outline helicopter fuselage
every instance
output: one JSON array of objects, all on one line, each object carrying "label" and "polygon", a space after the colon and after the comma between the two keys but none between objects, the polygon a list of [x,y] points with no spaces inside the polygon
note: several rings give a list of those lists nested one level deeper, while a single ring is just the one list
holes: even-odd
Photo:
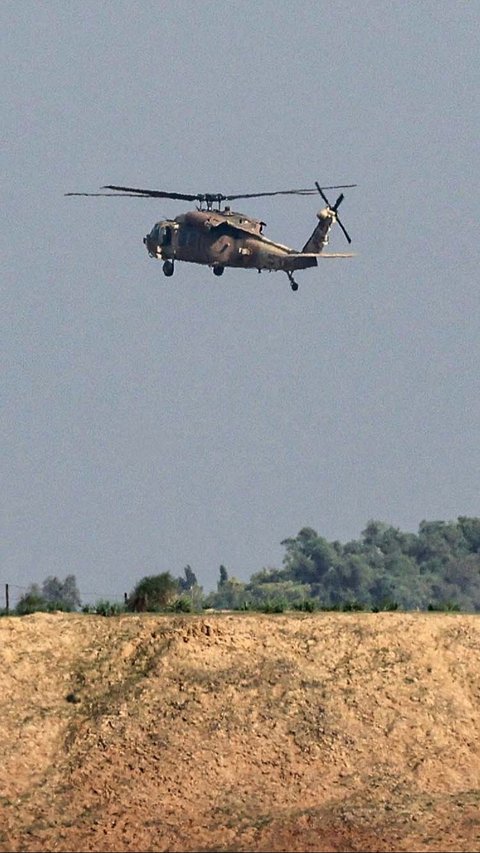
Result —
[{"label": "helicopter fuselage", "polygon": [[[260,270],[285,270],[300,269],[316,265],[316,260],[311,254],[301,253],[287,246],[271,240],[262,233],[264,222],[226,208],[221,211],[199,209],[182,214],[171,220],[163,220],[156,223],[144,240],[149,255],[157,259],[186,261],[210,266],[219,270],[225,267],[254,268]],[[325,224],[322,247],[331,223],[331,216]]]}]

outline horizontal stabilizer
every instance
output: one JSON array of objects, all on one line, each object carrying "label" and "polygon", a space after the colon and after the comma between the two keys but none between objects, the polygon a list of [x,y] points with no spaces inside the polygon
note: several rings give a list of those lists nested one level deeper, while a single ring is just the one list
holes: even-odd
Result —
[{"label": "horizontal stabilizer", "polygon": [[320,258],[332,259],[335,258],[347,258],[354,257],[354,253],[310,253],[300,252],[298,253],[291,253],[281,258],[279,268],[288,271],[292,271],[317,266],[318,260]]},{"label": "horizontal stabilizer", "polygon": [[348,258],[355,257],[357,253],[322,253],[317,255],[316,256],[316,257],[321,258]]}]

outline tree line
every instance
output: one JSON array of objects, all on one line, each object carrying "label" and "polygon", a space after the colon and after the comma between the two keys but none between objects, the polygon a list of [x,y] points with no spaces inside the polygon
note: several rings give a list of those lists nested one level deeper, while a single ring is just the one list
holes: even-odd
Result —
[{"label": "tree line", "polygon": [[244,583],[231,575],[225,565],[220,566],[216,590],[205,595],[191,566],[187,565],[179,578],[168,571],[142,577],[121,605],[104,601],[82,606],[74,575],[68,575],[63,582],[50,575],[41,586],[32,584],[16,605],[15,612],[20,615],[38,610],[79,610],[108,614],[122,611],[139,612],[192,612],[207,609],[262,610],[268,612],[291,610],[341,609],[388,610],[458,610],[464,612],[480,612],[480,518],[460,516],[456,521],[421,521],[417,534],[405,532],[381,521],[370,520],[359,538],[345,543],[327,540],[310,527],[303,527],[295,537],[286,538],[281,543],[285,550],[281,568],[263,568]]}]

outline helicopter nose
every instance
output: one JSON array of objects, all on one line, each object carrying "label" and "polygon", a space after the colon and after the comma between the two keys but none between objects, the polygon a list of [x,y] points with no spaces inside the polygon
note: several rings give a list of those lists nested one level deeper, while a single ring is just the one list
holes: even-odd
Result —
[{"label": "helicopter nose", "polygon": [[155,248],[151,233],[149,234],[148,234],[143,238],[143,242],[146,247],[147,250],[149,255],[153,257],[155,256]]}]

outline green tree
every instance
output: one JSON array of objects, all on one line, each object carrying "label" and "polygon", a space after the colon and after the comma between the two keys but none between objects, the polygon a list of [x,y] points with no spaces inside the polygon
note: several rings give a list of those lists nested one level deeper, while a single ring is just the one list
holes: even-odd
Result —
[{"label": "green tree", "polygon": [[222,565],[216,593],[209,595],[207,606],[229,609],[260,604],[267,601],[282,600],[286,606],[298,606],[303,601],[317,600],[323,605],[355,604],[383,609],[397,606],[403,609],[426,609],[430,606],[457,605],[463,610],[480,611],[480,519],[460,516],[456,522],[421,521],[418,534],[402,531],[382,521],[370,520],[358,540],[352,540],[343,545],[337,539],[330,544],[311,527],[303,527],[297,535],[281,541],[285,549],[282,568],[265,568],[254,574],[246,585],[228,577],[227,570]]},{"label": "green tree", "polygon": [[319,536],[316,531],[308,527],[301,529],[297,537],[284,540],[280,543],[286,547],[286,553],[283,561],[285,568],[285,579],[291,579],[305,583],[316,584],[320,583],[327,571],[338,563],[338,554],[334,547],[327,542],[324,538]]},{"label": "green tree", "polygon": [[310,600],[311,596],[311,589],[309,585],[291,580],[272,580],[269,582],[263,579],[261,583],[256,583],[253,575],[250,582],[246,585],[245,590],[248,596],[248,602],[253,607],[260,607],[275,600],[284,602],[285,606],[292,607],[295,605],[302,605],[306,600]]},{"label": "green tree", "polygon": [[417,539],[416,535],[403,532],[399,529],[380,521],[370,521],[362,533],[362,546],[361,553],[368,556],[370,563],[380,568],[383,566],[383,557],[389,555],[401,553],[410,554],[415,550]]},{"label": "green tree", "polygon": [[181,577],[177,578],[177,582],[180,594],[180,598],[176,601],[174,606],[177,610],[192,611],[198,611],[203,609],[203,588],[198,584],[196,576],[190,565],[184,567],[184,578]]},{"label": "green tree", "polygon": [[249,598],[245,583],[238,580],[234,577],[231,577],[221,583],[217,583],[217,591],[209,593],[204,602],[205,608],[234,610],[243,608],[248,602]]},{"label": "green tree", "polygon": [[25,615],[40,611],[44,611],[48,609],[47,603],[41,595],[38,585],[32,584],[28,591],[21,596],[15,608],[15,612],[19,615]]},{"label": "green tree", "polygon": [[285,570],[279,569],[272,567],[268,568],[264,568],[259,572],[253,574],[250,579],[250,585],[256,587],[266,584],[285,581]]},{"label": "green tree", "polygon": [[32,613],[38,611],[51,611],[55,610],[72,611],[79,607],[81,603],[74,575],[68,575],[63,582],[56,576],[47,576],[40,587],[36,582],[31,584],[24,595],[20,599],[15,609],[18,614]]},{"label": "green tree", "polygon": [[184,569],[185,578],[179,577],[177,580],[180,590],[185,591],[190,591],[193,587],[198,585],[196,576],[190,565],[186,565]]},{"label": "green tree", "polygon": [[[398,603],[399,607],[403,609],[413,609],[419,606],[423,599],[422,590],[422,582],[419,570],[415,561],[398,550],[386,557],[383,577],[388,580],[386,587],[390,589],[390,598]],[[382,607],[382,601],[377,598],[374,603]],[[423,600],[423,604],[428,603]]]},{"label": "green tree", "polygon": [[470,518],[462,516],[458,518],[458,524],[462,532],[464,539],[467,544],[468,549],[470,553],[480,553],[480,518]]},{"label": "green tree", "polygon": [[443,580],[447,587],[446,594],[447,600],[456,601],[462,610],[472,610],[476,612],[480,612],[480,553],[474,553],[450,561],[445,568]]},{"label": "green tree", "polygon": [[468,553],[469,548],[461,526],[457,523],[441,521],[422,521],[419,526],[416,557],[419,563],[430,570],[437,571],[453,557],[459,557]]},{"label": "green tree", "polygon": [[178,596],[179,590],[178,582],[172,576],[169,571],[156,575],[147,576],[140,580],[130,595],[127,602],[127,609],[135,612],[149,611],[153,612],[167,608],[174,600]]},{"label": "green tree", "polygon": [[326,603],[335,605],[355,601],[367,606],[371,604],[372,569],[363,555],[351,554],[346,556],[334,566],[333,564],[323,577],[322,584],[317,591],[317,596],[324,599]]},{"label": "green tree", "polygon": [[58,605],[59,609],[64,607],[69,610],[74,610],[81,605],[80,595],[77,587],[75,575],[67,575],[63,582],[59,580],[57,576],[48,576],[44,581],[42,585],[41,595],[48,603]]},{"label": "green tree", "polygon": [[62,594],[63,583],[55,576],[49,576],[42,582],[41,593],[42,597],[47,601],[52,602],[60,601]]},{"label": "green tree", "polygon": [[383,522],[375,520],[369,520],[365,528],[362,532],[363,543],[368,546],[375,546],[380,548],[385,535],[390,526]]}]

